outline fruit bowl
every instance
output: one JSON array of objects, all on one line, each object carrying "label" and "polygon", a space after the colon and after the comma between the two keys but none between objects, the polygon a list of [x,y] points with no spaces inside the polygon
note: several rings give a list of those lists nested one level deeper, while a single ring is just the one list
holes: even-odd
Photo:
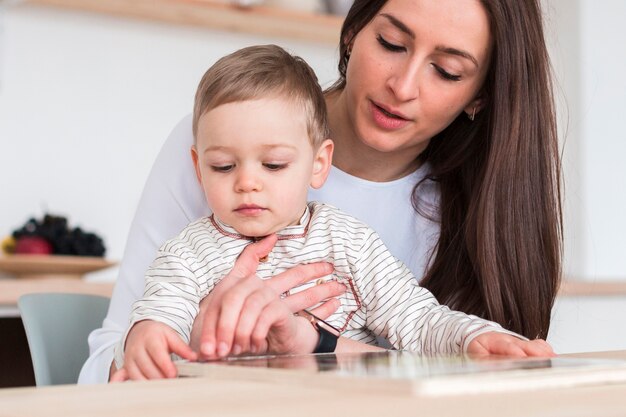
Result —
[{"label": "fruit bowl", "polygon": [[100,257],[69,256],[61,255],[23,255],[16,254],[0,256],[0,271],[13,275],[17,278],[81,278],[84,274],[107,268],[116,265],[116,262],[112,262]]}]

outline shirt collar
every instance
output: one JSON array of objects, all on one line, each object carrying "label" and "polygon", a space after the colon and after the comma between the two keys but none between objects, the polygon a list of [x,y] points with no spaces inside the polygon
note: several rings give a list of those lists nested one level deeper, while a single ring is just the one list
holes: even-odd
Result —
[{"label": "shirt collar", "polygon": [[[296,239],[306,237],[311,219],[311,210],[308,203],[297,225],[288,226],[285,228],[277,232],[278,240]],[[262,239],[262,237],[255,237],[245,236],[239,233],[232,227],[224,223],[213,214],[212,213],[210,220],[214,227],[223,235],[238,239],[257,241]]]}]

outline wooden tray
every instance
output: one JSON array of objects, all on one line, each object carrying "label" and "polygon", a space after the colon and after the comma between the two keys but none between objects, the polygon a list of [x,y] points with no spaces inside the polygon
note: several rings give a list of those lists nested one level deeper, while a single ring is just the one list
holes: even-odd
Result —
[{"label": "wooden tray", "polygon": [[88,257],[56,255],[6,255],[0,257],[0,271],[13,275],[17,278],[81,278],[84,274],[110,267],[117,264],[100,257]]}]

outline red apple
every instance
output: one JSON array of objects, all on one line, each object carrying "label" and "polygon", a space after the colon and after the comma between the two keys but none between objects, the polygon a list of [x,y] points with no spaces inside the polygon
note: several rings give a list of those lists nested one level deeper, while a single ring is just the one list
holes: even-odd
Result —
[{"label": "red apple", "polygon": [[52,254],[53,248],[51,244],[45,239],[41,237],[35,236],[24,236],[17,239],[15,250],[14,254],[32,254],[47,255]]}]

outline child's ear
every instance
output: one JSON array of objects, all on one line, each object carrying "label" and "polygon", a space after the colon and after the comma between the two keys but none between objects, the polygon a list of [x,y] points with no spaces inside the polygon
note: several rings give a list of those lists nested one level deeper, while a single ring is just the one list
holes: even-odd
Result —
[{"label": "child's ear", "polygon": [[311,187],[318,189],[325,183],[327,177],[331,166],[334,144],[332,140],[326,139],[320,146],[317,151],[314,159],[312,176],[311,181]]},{"label": "child's ear", "polygon": [[191,150],[191,155],[195,170],[197,178],[200,183],[202,183],[202,177],[199,165],[199,158],[197,149],[195,145],[192,145]]}]

